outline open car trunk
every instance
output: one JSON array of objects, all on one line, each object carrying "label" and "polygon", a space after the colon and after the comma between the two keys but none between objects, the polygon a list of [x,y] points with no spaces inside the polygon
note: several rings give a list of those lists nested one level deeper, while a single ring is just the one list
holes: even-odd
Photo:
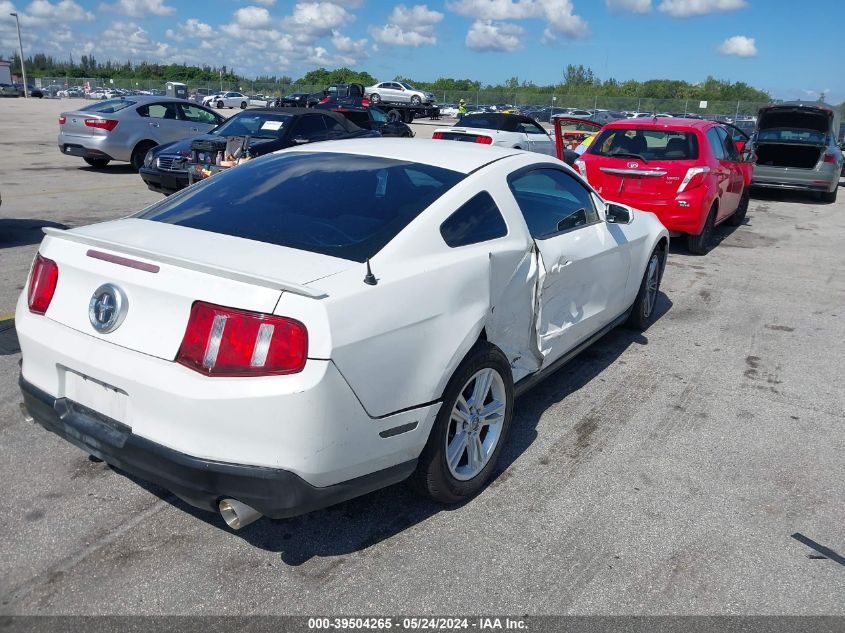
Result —
[{"label": "open car trunk", "polygon": [[787,103],[762,108],[758,115],[757,138],[757,165],[763,166],[814,169],[825,151],[828,136],[835,133],[838,126],[837,116],[832,107],[825,105],[798,103]]},{"label": "open car trunk", "polygon": [[778,143],[760,143],[757,148],[757,165],[810,169],[814,169],[821,157],[824,147],[815,145],[805,145]]}]

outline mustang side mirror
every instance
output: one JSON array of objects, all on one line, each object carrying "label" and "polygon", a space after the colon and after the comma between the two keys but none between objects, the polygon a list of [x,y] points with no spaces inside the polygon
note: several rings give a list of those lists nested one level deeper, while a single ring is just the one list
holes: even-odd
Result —
[{"label": "mustang side mirror", "polygon": [[304,144],[309,142],[309,139],[302,137],[295,137],[292,139],[295,144]]},{"label": "mustang side mirror", "polygon": [[630,224],[633,219],[633,215],[630,210],[624,207],[610,203],[607,204],[605,214],[607,223],[616,224]]}]

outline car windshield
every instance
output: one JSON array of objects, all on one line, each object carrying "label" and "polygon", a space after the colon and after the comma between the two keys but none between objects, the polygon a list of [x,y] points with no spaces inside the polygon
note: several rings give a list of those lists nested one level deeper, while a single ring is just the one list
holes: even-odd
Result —
[{"label": "car windshield", "polygon": [[80,109],[80,111],[100,113],[106,114],[115,113],[137,103],[136,101],[125,99],[113,99],[111,100],[101,101],[86,106]]},{"label": "car windshield", "polygon": [[598,136],[589,149],[587,153],[594,155],[625,158],[634,157],[640,157],[647,160],[693,160],[698,158],[699,154],[698,142],[695,134],[690,132],[667,130],[657,130],[638,128],[621,128],[609,129],[605,128]]},{"label": "car windshield", "polygon": [[424,210],[466,176],[462,173],[426,165],[371,156],[317,152],[296,152],[268,155],[217,175],[167,198],[134,217],[178,225],[363,262],[377,253]]},{"label": "car windshield", "polygon": [[389,120],[386,114],[381,110],[377,108],[369,108],[372,115],[373,120],[378,122],[387,123]]},{"label": "car windshield", "polygon": [[278,139],[282,137],[292,116],[286,114],[264,113],[241,113],[229,119],[210,133],[214,135],[227,136],[250,136],[256,138],[269,138]]}]

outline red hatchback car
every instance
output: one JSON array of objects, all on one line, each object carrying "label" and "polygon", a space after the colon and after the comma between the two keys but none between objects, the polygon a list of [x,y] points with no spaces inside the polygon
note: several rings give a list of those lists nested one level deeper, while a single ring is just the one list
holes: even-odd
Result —
[{"label": "red hatchback car", "polygon": [[747,211],[749,199],[748,194],[753,168],[753,155],[740,153],[730,133],[719,123],[704,120],[660,118],[619,120],[605,126],[586,152],[575,162],[575,166],[597,191],[606,199],[655,213],[667,229],[675,235],[687,235],[689,252],[701,255],[708,251],[715,226],[725,221],[735,225],[741,224]]}]

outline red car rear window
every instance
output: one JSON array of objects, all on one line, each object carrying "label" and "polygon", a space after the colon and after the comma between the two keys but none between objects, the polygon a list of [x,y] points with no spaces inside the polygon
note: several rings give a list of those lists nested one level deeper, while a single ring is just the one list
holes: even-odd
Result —
[{"label": "red car rear window", "polygon": [[610,129],[604,128],[588,150],[589,154],[612,157],[617,156],[621,158],[639,157],[649,160],[694,160],[698,158],[699,152],[698,140],[695,134],[691,132],[664,130],[656,130],[637,128],[616,128]]}]

